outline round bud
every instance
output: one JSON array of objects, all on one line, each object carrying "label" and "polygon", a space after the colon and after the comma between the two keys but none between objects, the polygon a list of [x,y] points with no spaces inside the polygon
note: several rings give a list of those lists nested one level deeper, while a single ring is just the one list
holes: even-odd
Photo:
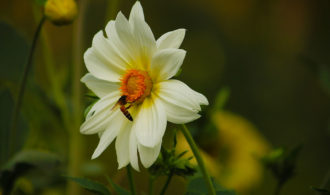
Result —
[{"label": "round bud", "polygon": [[52,22],[57,25],[64,25],[69,24],[73,21],[77,14],[77,5],[75,1],[76,0],[47,0],[44,11],[45,12],[45,16]]}]

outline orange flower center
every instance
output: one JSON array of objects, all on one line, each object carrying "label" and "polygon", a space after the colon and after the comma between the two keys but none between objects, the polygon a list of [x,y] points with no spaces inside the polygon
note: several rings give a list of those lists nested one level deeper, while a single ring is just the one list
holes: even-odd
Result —
[{"label": "orange flower center", "polygon": [[150,77],[146,71],[132,69],[127,71],[126,72],[121,79],[120,78],[121,84],[120,89],[122,93],[122,95],[124,95],[127,97],[127,101],[130,102],[141,103],[146,97],[150,95],[152,87],[152,81]]}]

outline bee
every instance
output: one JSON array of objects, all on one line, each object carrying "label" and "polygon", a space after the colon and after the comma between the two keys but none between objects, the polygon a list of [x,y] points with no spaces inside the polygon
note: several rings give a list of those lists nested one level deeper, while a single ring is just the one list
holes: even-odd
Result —
[{"label": "bee", "polygon": [[122,95],[112,109],[113,110],[118,106],[120,106],[120,109],[121,111],[128,120],[133,121],[133,119],[131,115],[128,110],[132,105],[133,104],[131,104],[126,107],[126,104],[128,104],[127,100],[127,96],[123,95],[123,97]]}]

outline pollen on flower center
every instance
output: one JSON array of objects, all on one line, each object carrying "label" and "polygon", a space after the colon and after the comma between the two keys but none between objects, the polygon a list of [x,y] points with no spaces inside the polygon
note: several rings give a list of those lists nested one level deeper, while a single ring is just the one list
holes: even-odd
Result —
[{"label": "pollen on flower center", "polygon": [[127,72],[122,76],[121,80],[120,78],[121,84],[120,89],[123,95],[127,96],[127,100],[128,102],[132,102],[141,103],[148,95],[149,97],[152,87],[152,81],[150,77],[146,71],[132,69],[132,70],[125,71]]}]

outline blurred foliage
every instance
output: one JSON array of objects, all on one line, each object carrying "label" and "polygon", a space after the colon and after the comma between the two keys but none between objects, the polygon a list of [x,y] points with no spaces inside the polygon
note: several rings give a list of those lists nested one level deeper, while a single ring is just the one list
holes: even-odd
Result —
[{"label": "blurred foliage", "polygon": [[176,135],[175,133],[173,146],[171,149],[167,149],[163,147],[162,146],[160,154],[158,157],[156,161],[148,170],[151,174],[155,176],[168,175],[176,175],[186,177],[184,176],[189,176],[193,175],[196,171],[196,167],[191,164],[190,161],[193,157],[193,156],[188,157],[190,158],[181,158],[189,151],[187,150],[186,150],[178,154],[176,154],[176,150],[177,140]]},{"label": "blurred foliage", "polygon": [[321,195],[330,195],[330,190],[324,189],[322,188],[314,187],[312,185],[311,189],[317,192]]},{"label": "blurred foliage", "polygon": [[[187,191],[186,195],[198,195],[207,194],[207,188],[205,184],[204,178],[201,176],[196,176],[192,178],[191,178],[189,182],[188,181]],[[233,190],[229,190],[225,189],[215,182],[213,178],[212,181],[212,182],[217,195],[234,195],[236,194]]]},{"label": "blurred foliage", "polygon": [[129,191],[124,188],[123,188],[112,181],[111,178],[109,178],[108,176],[106,177],[109,183],[115,192],[119,195],[127,195],[131,194]]},{"label": "blurred foliage", "polygon": [[264,157],[263,158],[262,160],[267,169],[271,171],[277,182],[277,188],[281,189],[284,184],[296,174],[296,170],[297,164],[296,166],[298,156],[302,148],[302,145],[299,145],[291,149],[289,149],[279,148],[272,151]]},{"label": "blurred foliage", "polygon": [[330,96],[330,67],[326,65],[325,66],[324,64],[319,66],[319,76],[321,83],[321,85],[326,93]]},{"label": "blurred foliage", "polygon": [[[8,89],[0,89],[0,106],[1,108],[0,115],[1,118],[0,123],[0,166],[1,166],[8,160],[10,155],[9,152],[9,146],[10,142],[9,138],[11,133],[7,130],[10,128],[10,125],[12,113],[14,106],[14,102]],[[17,141],[15,142],[15,146],[14,150],[17,151],[22,148],[23,145],[25,141],[25,136],[27,135],[28,131],[27,125],[22,116],[20,116],[19,120],[19,124],[18,126],[19,130],[18,132],[20,136],[17,137]]]},{"label": "blurred foliage", "polygon": [[41,6],[42,6],[48,1],[46,0],[35,0],[36,4],[40,5]]},{"label": "blurred foliage", "polygon": [[[0,177],[0,183],[3,190],[4,194],[10,194],[14,186],[16,180],[21,177],[28,172],[32,170],[40,169],[51,174],[51,170],[53,170],[59,166],[60,161],[59,157],[54,154],[48,153],[48,152],[28,150],[23,150],[15,155],[14,157],[1,168]],[[46,175],[48,174],[43,174]]]},{"label": "blurred foliage", "polygon": [[84,178],[68,177],[69,176],[65,177],[69,180],[71,180],[77,183],[85,189],[89,191],[96,193],[94,194],[105,195],[109,195],[111,194],[105,185],[101,184],[102,183],[97,182],[87,179]]},{"label": "blurred foliage", "polygon": [[21,71],[27,57],[28,45],[26,41],[22,36],[22,35],[17,32],[14,27],[1,21],[0,22],[0,42],[2,43],[0,46],[1,67],[3,71],[0,72],[0,80],[2,85],[9,81],[14,82],[18,82],[21,75]]}]

